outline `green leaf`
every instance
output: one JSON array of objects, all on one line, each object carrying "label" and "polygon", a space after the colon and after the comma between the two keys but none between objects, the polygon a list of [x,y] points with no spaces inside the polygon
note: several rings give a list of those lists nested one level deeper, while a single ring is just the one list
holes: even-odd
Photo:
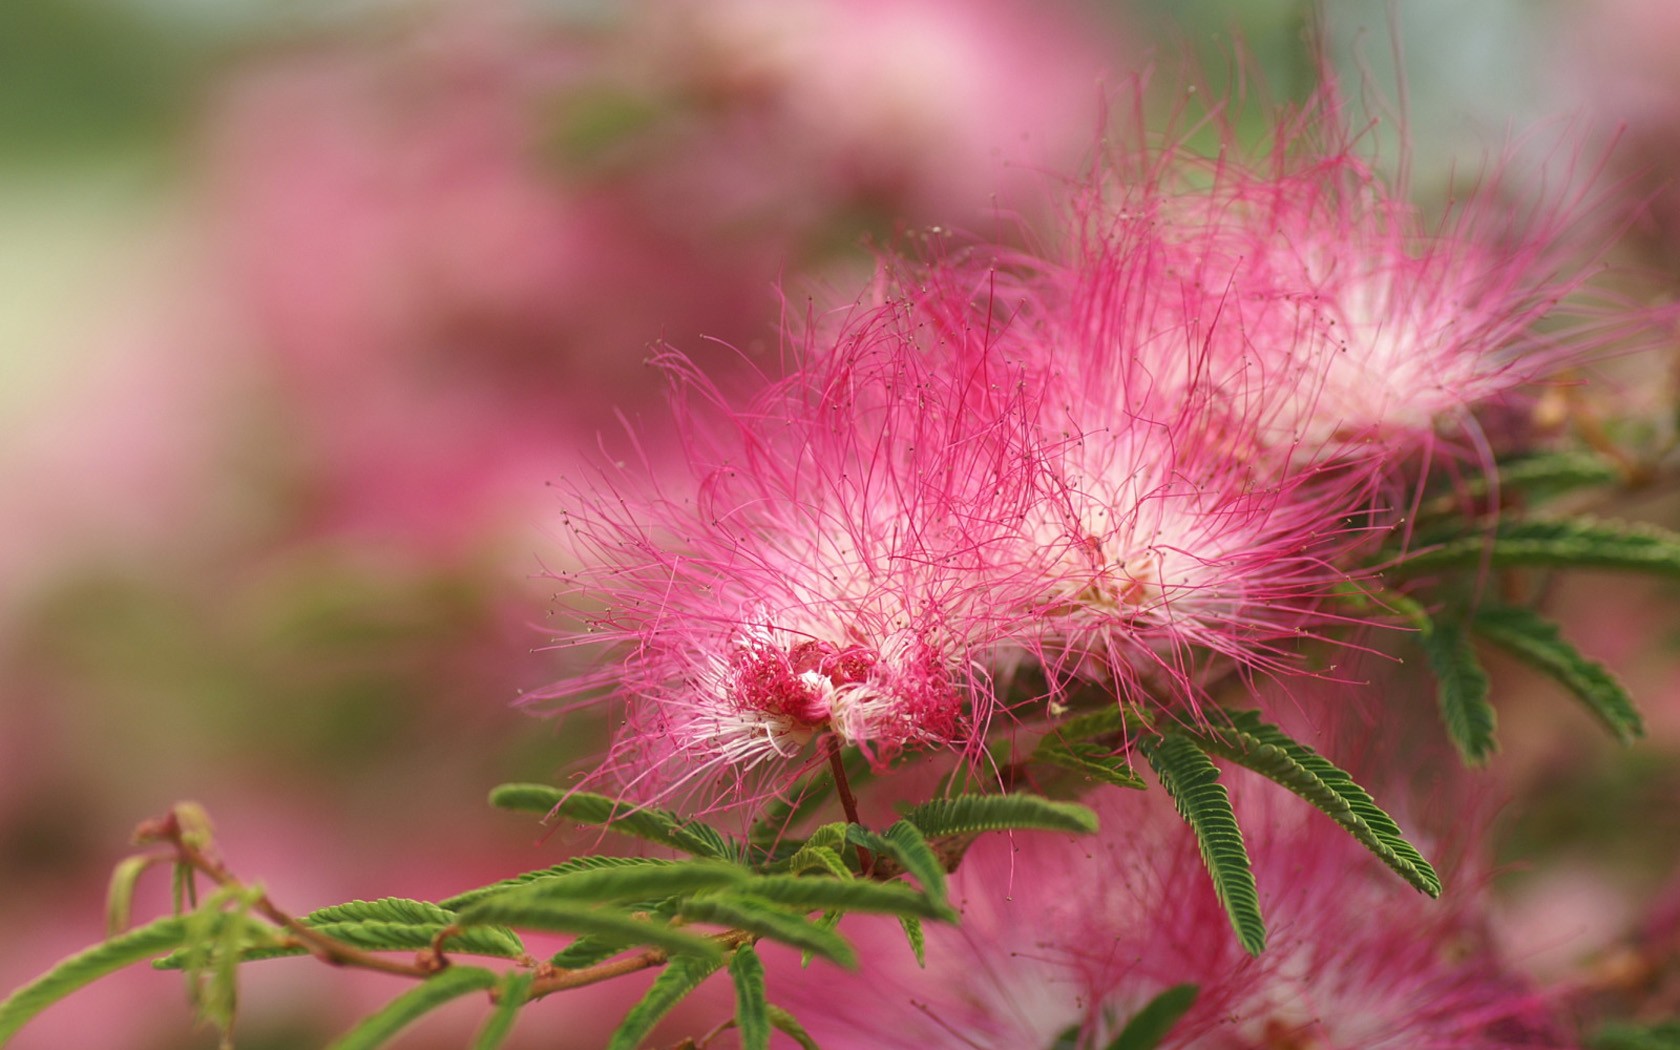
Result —
[{"label": "green leaf", "polygon": [[852,878],[853,873],[844,860],[836,850],[826,846],[817,846],[805,845],[786,862],[785,869],[795,875],[814,868],[823,870],[839,878]]},{"label": "green leaf", "polygon": [[674,959],[660,974],[643,998],[631,1009],[608,1043],[608,1050],[635,1050],[663,1016],[722,965],[721,957],[714,960],[683,958]]},{"label": "green leaf", "polygon": [[1103,707],[1059,722],[1051,729],[1050,738],[1065,741],[1076,741],[1099,737],[1109,737],[1136,732],[1137,728],[1118,704],[1112,702]]},{"label": "green leaf", "polygon": [[575,871],[530,881],[491,897],[479,897],[475,904],[494,899],[540,900],[564,900],[580,902],[602,902],[660,898],[729,886],[745,881],[749,875],[747,869],[734,865],[707,860],[655,865],[640,865]]},{"label": "green leaf", "polygon": [[1389,568],[1391,574],[1412,575],[1444,569],[1526,567],[1622,570],[1672,576],[1680,575],[1680,534],[1650,526],[1578,518],[1559,520],[1502,520],[1494,529],[1452,536],[1429,547],[1427,538],[1419,538],[1413,552],[1403,556]]},{"label": "green leaf", "polygon": [[386,1043],[405,1027],[430,1011],[452,1000],[479,990],[486,990],[496,985],[498,978],[492,971],[473,967],[451,966],[410,989],[364,1020],[333,1044],[331,1050],[371,1050]]},{"label": "green leaf", "polygon": [[791,1013],[773,1004],[768,1006],[768,1016],[772,1026],[790,1037],[800,1046],[801,1050],[820,1050],[818,1045],[801,1026]]},{"label": "green leaf", "polygon": [[729,962],[729,970],[736,992],[736,1021],[742,1050],[768,1050],[771,1029],[768,1013],[769,1004],[766,997],[764,968],[751,944],[738,947]]},{"label": "green leaf", "polygon": [[132,911],[132,904],[139,877],[147,868],[158,862],[158,857],[144,855],[125,857],[114,869],[107,891],[107,932],[110,937],[122,932],[129,924]]},{"label": "green leaf", "polygon": [[92,946],[61,961],[43,975],[15,990],[0,1005],[0,1042],[6,1040],[43,1009],[101,977],[160,953],[178,947],[185,937],[186,923],[184,917],[172,916],[154,921]]},{"label": "green leaf", "polygon": [[921,920],[917,918],[900,916],[899,921],[905,933],[910,946],[920,967],[925,968],[926,963],[925,948],[926,940]]},{"label": "green leaf", "polygon": [[499,923],[528,929],[596,935],[621,940],[625,944],[646,944],[676,955],[690,955],[722,960],[722,950],[713,940],[672,928],[661,922],[652,922],[606,906],[594,907],[563,901],[525,898],[521,895],[509,894],[478,902],[463,911],[459,917],[462,923]]},{"label": "green leaf", "polygon": [[1082,1033],[1082,1026],[1076,1023],[1066,1027],[1056,1035],[1047,1050],[1080,1050],[1080,1037]]},{"label": "green leaf", "polygon": [[915,916],[953,921],[956,915],[947,905],[904,883],[888,883],[809,876],[766,875],[753,878],[742,886],[740,891],[773,902],[811,910],[829,909]]},{"label": "green leaf", "polygon": [[944,865],[915,825],[909,821],[901,819],[890,826],[884,834],[877,834],[858,825],[850,825],[847,835],[854,843],[881,855],[890,857],[919,882],[924,893],[931,899],[941,904],[948,902],[948,895]]},{"label": "green leaf", "polygon": [[715,829],[701,822],[689,821],[670,811],[650,806],[639,806],[588,792],[566,791],[539,784],[504,784],[491,791],[490,802],[499,808],[563,815],[584,824],[609,826],[611,830],[665,845],[696,855],[731,861],[739,860],[741,851]]},{"label": "green leaf", "polygon": [[1589,1050],[1680,1050],[1680,1021],[1671,1021],[1650,1027],[1622,1022],[1610,1023],[1598,1030],[1588,1042]]},{"label": "green leaf", "polygon": [[[455,924],[458,915],[436,904],[404,898],[383,898],[372,901],[357,900],[318,909],[301,920],[310,927],[353,946],[369,950],[415,950],[428,948],[445,927]],[[515,959],[526,950],[517,935],[505,928],[481,927],[450,935],[443,943],[444,950]]]},{"label": "green leaf", "polygon": [[[1573,450],[1561,452],[1549,452],[1526,456],[1500,463],[1497,469],[1500,493],[1522,492],[1536,499],[1544,500],[1581,488],[1615,484],[1623,480],[1623,473],[1614,463],[1597,453]],[[1463,487],[1463,491],[1448,494],[1435,502],[1444,504],[1443,510],[1458,510],[1464,497],[1480,498],[1489,494],[1491,486],[1486,476],[1471,478]]]},{"label": "green leaf", "polygon": [[534,975],[528,971],[514,970],[503,975],[497,987],[498,995],[496,1008],[477,1034],[472,1045],[473,1050],[499,1050],[511,1033],[517,1019],[519,1011],[526,1003]]},{"label": "green leaf", "polygon": [[1140,748],[1178,810],[1196,834],[1205,865],[1211,875],[1216,893],[1226,910],[1243,948],[1256,956],[1264,949],[1266,934],[1251,866],[1243,844],[1243,839],[1225,788],[1218,783],[1219,769],[1191,740],[1173,732],[1155,740],[1143,740]]},{"label": "green leaf", "polygon": [[1133,1016],[1116,1038],[1108,1044],[1106,1050],[1156,1050],[1172,1029],[1195,1002],[1199,992],[1196,984],[1179,984],[1160,993]]},{"label": "green leaf", "polygon": [[456,911],[477,900],[500,893],[508,889],[560,875],[587,870],[669,865],[677,862],[659,858],[603,856],[590,856],[577,858],[546,868],[523,873],[486,886],[466,891],[441,901],[438,906],[450,911]]},{"label": "green leaf", "polygon": [[1451,619],[1426,620],[1417,638],[1437,679],[1437,698],[1443,722],[1451,739],[1467,765],[1481,765],[1498,749],[1495,738],[1496,714],[1488,699],[1490,683],[1462,626]]},{"label": "green leaf", "polygon": [[1107,745],[1086,741],[1071,741],[1060,739],[1052,735],[1041,739],[1033,753],[1033,759],[1055,765],[1114,786],[1146,790],[1147,786],[1123,756]]},{"label": "green leaf", "polygon": [[965,795],[933,801],[909,808],[903,814],[904,819],[916,826],[927,839],[1007,829],[1031,829],[1091,833],[1097,831],[1097,817],[1089,808],[1072,803],[1058,802],[1028,794],[1004,795]]},{"label": "green leaf", "polygon": [[767,901],[739,894],[720,894],[681,902],[678,912],[684,919],[738,929],[826,958],[846,968],[855,968],[857,961],[854,949],[839,935]]},{"label": "green leaf", "polygon": [[1294,740],[1253,711],[1209,711],[1211,726],[1208,730],[1178,729],[1203,749],[1229,759],[1290,790],[1321,810],[1410,884],[1433,898],[1441,893],[1440,878],[1415,847],[1405,840],[1399,827],[1351,777],[1308,746]]},{"label": "green leaf", "polygon": [[1601,723],[1625,745],[1645,735],[1642,719],[1627,691],[1603,665],[1586,657],[1561,637],[1557,625],[1531,610],[1515,606],[1488,604],[1477,609],[1471,621],[1472,630],[1551,676],[1575,694]]}]

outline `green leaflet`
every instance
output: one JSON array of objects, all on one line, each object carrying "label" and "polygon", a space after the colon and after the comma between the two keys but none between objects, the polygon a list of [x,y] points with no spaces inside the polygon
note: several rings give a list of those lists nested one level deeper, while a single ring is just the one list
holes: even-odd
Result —
[{"label": "green leaflet", "polygon": [[848,838],[855,844],[893,859],[909,874],[915,877],[927,897],[942,905],[948,902],[945,867],[914,823],[901,819],[890,826],[884,834],[878,834],[858,825],[852,825],[847,829]]},{"label": "green leaflet", "polygon": [[729,970],[736,993],[736,1024],[739,1032],[741,1050],[768,1050],[771,1027],[765,987],[765,973],[761,962],[751,945],[743,945],[734,952],[729,964]]},{"label": "green leaflet", "polygon": [[577,791],[566,792],[546,785],[530,784],[504,784],[492,790],[490,797],[491,804],[499,808],[563,815],[584,824],[607,825],[611,830],[669,846],[694,855],[732,861],[739,860],[741,851],[718,831],[701,822],[687,820],[670,811],[650,806],[639,806],[592,793]]},{"label": "green leaflet", "polygon": [[790,873],[798,874],[813,868],[819,868],[839,878],[850,878],[854,875],[845,861],[835,849],[825,846],[815,846],[807,845],[802,847],[788,861],[785,866]]},{"label": "green leaflet", "polygon": [[[371,901],[354,901],[322,908],[301,918],[304,924],[350,946],[371,951],[418,950],[429,948],[439,933],[456,921],[456,914],[428,902],[399,898],[387,898]],[[524,946],[515,933],[503,927],[484,926],[451,934],[442,945],[448,951],[514,959],[524,954]],[[271,938],[247,935],[244,940],[255,941],[240,948],[239,957],[242,962],[307,953],[303,947],[275,948],[266,944]],[[155,964],[160,968],[192,968],[189,952],[176,952]],[[246,934],[280,931],[261,925]]]},{"label": "green leaflet", "polygon": [[475,1037],[472,1050],[499,1050],[511,1033],[520,1010],[526,1003],[534,975],[528,971],[514,970],[503,975],[497,988],[498,996],[496,1008]]},{"label": "green leaflet", "polygon": [[1258,711],[1209,711],[1214,727],[1205,731],[1178,729],[1205,751],[1218,754],[1281,785],[1321,810],[1410,884],[1433,898],[1441,893],[1440,878],[1419,852],[1404,838],[1398,826],[1349,775],[1313,750],[1261,719]]},{"label": "green leaflet", "polygon": [[452,1000],[475,991],[488,989],[496,985],[498,978],[492,971],[472,967],[452,966],[401,994],[380,1010],[362,1021],[331,1046],[330,1050],[373,1050],[391,1039],[403,1028],[428,1012]]},{"label": "green leaflet", "polygon": [[1219,769],[1190,739],[1171,732],[1161,738],[1141,742],[1142,751],[1183,818],[1194,831],[1218,897],[1228,913],[1242,947],[1256,956],[1264,949],[1266,934],[1252,870],[1235,815],[1224,787],[1218,783]]},{"label": "green leaflet", "polygon": [[1057,723],[1050,732],[1053,738],[1066,741],[1074,741],[1138,731],[1116,702],[1104,707]]},{"label": "green leaflet", "polygon": [[107,931],[109,936],[116,936],[129,926],[132,910],[132,904],[139,877],[148,867],[157,862],[155,857],[142,855],[128,857],[118,863],[113,872],[107,891]]},{"label": "green leaflet", "polygon": [[1388,571],[1394,575],[1411,575],[1443,569],[1517,566],[1635,571],[1670,576],[1680,575],[1680,534],[1650,526],[1578,518],[1558,520],[1505,520],[1491,530],[1450,536],[1430,547],[1427,538],[1419,537],[1416,552],[1401,557]]},{"label": "green leaflet", "polygon": [[1032,829],[1092,833],[1098,828],[1096,814],[1086,807],[1025,794],[1004,795],[966,795],[936,800],[906,809],[902,817],[918,828],[927,839],[949,836],[1010,829]]},{"label": "green leaflet", "polygon": [[926,939],[921,920],[913,917],[900,917],[899,921],[905,933],[910,946],[920,967],[925,969],[926,961],[925,949]]},{"label": "green leaflet", "polygon": [[461,923],[496,923],[531,929],[596,935],[620,939],[626,944],[646,944],[676,955],[692,955],[721,960],[722,952],[715,941],[606,907],[598,907],[545,899],[530,899],[510,894],[478,902],[461,912]]},{"label": "green leaflet", "polygon": [[480,897],[465,910],[470,912],[475,905],[486,900],[560,900],[580,902],[598,902],[652,899],[724,887],[745,881],[750,876],[747,869],[731,864],[703,860],[657,865],[616,866],[575,871],[532,880],[490,897]]},{"label": "green leaflet", "polygon": [[677,958],[667,965],[641,1000],[633,1006],[609,1042],[607,1050],[635,1050],[663,1016],[722,965],[721,957],[714,960]]},{"label": "green leaflet", "polygon": [[1114,786],[1146,790],[1147,785],[1121,754],[1104,744],[1083,740],[1063,740],[1053,734],[1040,740],[1032,755],[1034,759],[1055,765]]},{"label": "green leaflet", "polygon": [[1187,983],[1173,986],[1160,993],[1131,1018],[1123,1029],[1104,1050],[1156,1050],[1175,1025],[1194,1004],[1199,994],[1199,986]]},{"label": "green leaflet", "polygon": [[1680,1021],[1671,1021],[1650,1027],[1625,1023],[1614,1023],[1606,1025],[1593,1035],[1587,1044],[1590,1050],[1680,1050]]},{"label": "green leaflet", "polygon": [[664,859],[608,856],[587,856],[573,859],[551,867],[523,873],[486,886],[463,892],[439,902],[438,906],[449,911],[456,911],[477,900],[500,893],[508,889],[556,876],[579,871],[615,868],[668,865],[676,862]]},{"label": "green leaflet", "polygon": [[955,913],[946,905],[903,883],[880,883],[857,879],[845,880],[831,878],[768,875],[754,878],[741,886],[739,891],[772,902],[810,910],[825,909],[904,915],[954,921]]},{"label": "green leaflet", "polygon": [[1628,744],[1645,735],[1642,719],[1627,691],[1603,665],[1587,658],[1561,637],[1557,625],[1532,610],[1510,605],[1486,604],[1475,610],[1470,625],[1474,632],[1507,650],[1555,679],[1571,691],[1605,727],[1623,743]]},{"label": "green leaflet", "polygon": [[[1614,463],[1598,453],[1573,450],[1525,456],[1498,464],[1497,471],[1500,493],[1521,492],[1535,499],[1546,500],[1576,489],[1614,484],[1623,480],[1623,473]],[[1488,476],[1478,476],[1468,480],[1461,489],[1431,501],[1431,509],[1439,513],[1459,512],[1465,498],[1477,499],[1487,496],[1492,490]]]},{"label": "green leaflet", "polygon": [[837,933],[806,920],[802,915],[790,912],[767,901],[740,894],[720,894],[682,902],[678,912],[684,919],[744,930],[755,935],[788,945],[810,954],[818,955],[847,968],[855,968],[857,964],[855,950]]},{"label": "green leaflet", "polygon": [[1437,698],[1443,722],[1451,739],[1467,765],[1481,765],[1498,749],[1495,738],[1496,714],[1488,700],[1489,681],[1462,626],[1454,620],[1425,620],[1417,637],[1437,680]]},{"label": "green leaflet", "polygon": [[103,976],[162,952],[177,948],[187,934],[184,917],[172,916],[151,922],[92,946],[61,961],[43,975],[13,991],[0,1005],[0,1041],[6,1040],[43,1009]]},{"label": "green leaflet", "polygon": [[804,1050],[821,1050],[816,1043],[789,1012],[772,1004],[768,1008],[768,1016],[773,1027],[792,1038]]}]

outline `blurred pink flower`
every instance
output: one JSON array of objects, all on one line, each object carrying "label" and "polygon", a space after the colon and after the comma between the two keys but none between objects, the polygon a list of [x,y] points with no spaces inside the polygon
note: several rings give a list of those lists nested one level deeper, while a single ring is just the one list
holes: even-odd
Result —
[{"label": "blurred pink flower", "polygon": [[812,981],[791,961],[772,977],[771,998],[788,1005],[821,1045],[835,1047],[1048,1047],[1070,1029],[1100,1047],[1152,998],[1180,982],[1199,986],[1197,1002],[1160,1046],[1167,1048],[1310,1047],[1325,1050],[1461,1050],[1574,1045],[1557,1030],[1542,998],[1505,970],[1486,940],[1475,894],[1461,872],[1446,900],[1429,901],[1403,886],[1318,815],[1266,784],[1234,791],[1270,930],[1269,947],[1257,959],[1242,952],[1206,879],[1193,837],[1160,793],[1105,792],[1094,801],[1104,826],[1096,842],[1029,833],[982,839],[952,878],[952,896],[964,912],[961,927],[927,927],[927,969],[919,970],[896,925],[849,919],[845,931],[860,943],[863,969]]},{"label": "blurred pink flower", "polygon": [[314,526],[451,543],[527,511],[575,452],[650,403],[646,347],[664,338],[720,373],[761,352],[777,318],[773,282],[789,264],[816,270],[850,257],[863,234],[895,222],[973,223],[995,208],[1009,169],[1063,162],[1088,140],[1097,71],[1118,49],[1088,24],[1008,0],[979,5],[876,2],[865,15],[838,5],[654,5],[626,10],[596,26],[460,7],[395,43],[346,45],[273,59],[240,76],[217,111],[207,140],[230,295],[273,356],[285,455]]}]

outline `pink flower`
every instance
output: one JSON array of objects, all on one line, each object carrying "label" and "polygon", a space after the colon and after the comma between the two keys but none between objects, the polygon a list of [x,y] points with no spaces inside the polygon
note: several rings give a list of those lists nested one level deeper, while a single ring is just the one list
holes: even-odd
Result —
[{"label": "pink flower", "polygon": [[1161,1046],[1210,1050],[1283,1047],[1317,1050],[1459,1050],[1572,1045],[1559,1034],[1542,1000],[1506,971],[1488,946],[1473,895],[1431,902],[1403,886],[1319,816],[1265,784],[1253,796],[1235,792],[1270,930],[1269,947],[1258,959],[1241,951],[1207,882],[1193,837],[1161,793],[1106,792],[1095,802],[1104,826],[1096,842],[1039,834],[984,838],[953,877],[951,891],[963,914],[961,927],[927,927],[927,969],[919,970],[896,924],[848,919],[841,929],[860,944],[863,969],[813,982],[788,959],[786,988],[771,988],[824,1047],[911,1047],[1044,1048],[1071,1028],[1099,1048],[1156,995],[1181,982],[1199,986],[1198,1000]]},{"label": "pink flower", "polygon": [[823,731],[881,761],[907,750],[972,747],[991,715],[991,687],[981,659],[1009,622],[1030,610],[1025,591],[1004,596],[1017,577],[995,559],[1024,510],[1026,464],[1013,440],[1024,430],[1022,410],[1002,363],[956,349],[991,338],[988,328],[940,312],[940,291],[906,292],[816,326],[802,370],[736,409],[679,358],[669,358],[696,488],[683,494],[621,495],[606,486],[567,518],[579,571],[562,575],[591,630],[577,641],[626,649],[623,660],[549,694],[564,700],[605,688],[625,698],[627,724],[608,769],[626,775],[634,788],[662,793],[798,756]]}]

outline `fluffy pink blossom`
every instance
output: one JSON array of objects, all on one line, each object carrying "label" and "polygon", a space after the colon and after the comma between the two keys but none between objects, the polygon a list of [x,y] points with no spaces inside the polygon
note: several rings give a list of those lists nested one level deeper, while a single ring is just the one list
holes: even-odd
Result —
[{"label": "fluffy pink blossom", "polygon": [[1025,427],[1017,390],[1001,362],[960,347],[988,342],[993,331],[943,314],[917,293],[902,292],[816,328],[804,368],[738,409],[674,358],[695,490],[649,498],[608,491],[587,500],[568,520],[581,570],[565,577],[591,628],[580,640],[624,647],[628,654],[590,679],[557,687],[563,697],[605,687],[624,697],[628,724],[608,765],[664,792],[719,771],[741,775],[764,763],[798,756],[815,735],[826,731],[881,761],[907,749],[971,746],[991,715],[990,683],[981,656],[1030,605],[1026,590],[1004,596],[1017,579],[996,559],[1024,511],[1026,463],[1016,442]]},{"label": "fluffy pink blossom", "polygon": [[927,927],[927,968],[920,971],[895,924],[848,919],[844,930],[860,944],[863,969],[813,982],[788,959],[786,988],[771,988],[824,1047],[900,1047],[1047,1048],[1072,1029],[1085,1045],[1103,1046],[1153,997],[1181,982],[1199,986],[1197,1002],[1162,1044],[1162,1048],[1333,1050],[1485,1050],[1573,1045],[1558,1032],[1542,998],[1505,970],[1489,947],[1473,889],[1433,902],[1411,892],[1315,813],[1267,785],[1256,785],[1255,798],[1236,792],[1270,933],[1266,953],[1251,958],[1238,946],[1203,871],[1194,838],[1160,793],[1107,792],[1095,803],[1104,827],[1096,841],[1035,834],[983,839],[952,879],[951,893],[964,914],[960,927]]},{"label": "fluffy pink blossom", "polygon": [[1120,138],[1078,208],[1080,222],[1071,267],[1134,265],[1132,272],[1089,278],[1084,316],[1089,338],[1123,339],[1110,353],[1129,357],[1123,368],[1147,380],[1157,397],[1224,401],[1263,441],[1309,461],[1346,454],[1403,458],[1438,432],[1471,428],[1475,408],[1605,346],[1610,326],[1559,304],[1583,288],[1606,241],[1587,163],[1565,143],[1544,158],[1545,182],[1517,177],[1528,157],[1493,162],[1434,219],[1412,199],[1405,179],[1384,175],[1333,83],[1298,110],[1281,112],[1264,147],[1243,147],[1232,129],[1210,121],[1221,142],[1216,155],[1201,155],[1184,139]]}]

